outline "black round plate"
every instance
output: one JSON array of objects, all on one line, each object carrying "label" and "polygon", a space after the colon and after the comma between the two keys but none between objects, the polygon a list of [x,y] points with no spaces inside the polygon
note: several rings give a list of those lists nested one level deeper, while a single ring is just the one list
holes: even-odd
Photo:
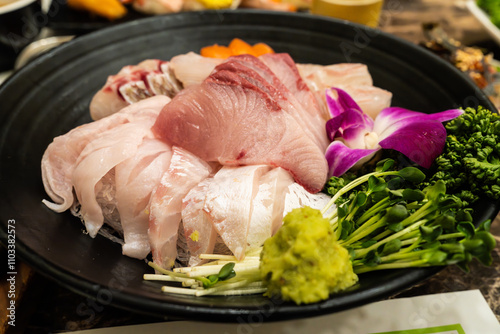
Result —
[{"label": "black round plate", "polygon": [[[324,64],[344,62],[359,62],[367,64],[376,85],[394,93],[393,105],[431,113],[455,107],[484,105],[491,109],[495,108],[474,85],[453,67],[419,47],[378,31],[353,24],[309,15],[246,10],[242,11],[195,12],[148,18],[101,30],[78,38],[38,58],[16,73],[0,89],[0,158],[0,240],[7,245],[8,223],[15,226],[17,255],[38,270],[74,291],[95,299],[99,302],[153,315],[212,321],[261,321],[298,318],[339,311],[386,297],[415,284],[435,273],[439,269],[425,269],[386,271],[362,275],[358,287],[316,304],[299,306],[258,296],[218,297],[200,298],[162,294],[157,285],[143,282],[142,275],[151,271],[145,262],[122,256],[120,246],[100,236],[93,239],[83,233],[83,225],[69,213],[57,214],[46,208],[40,201],[46,197],[41,180],[40,163],[43,152],[54,137],[90,120],[88,108],[91,97],[104,83],[108,75],[116,73],[122,66],[137,63],[147,58],[169,59],[178,54],[199,50],[204,46],[216,43],[225,44],[236,36],[251,43],[266,42],[279,52],[288,52],[297,62]],[[492,218],[498,210],[498,205],[484,203],[476,213],[476,219]]]}]

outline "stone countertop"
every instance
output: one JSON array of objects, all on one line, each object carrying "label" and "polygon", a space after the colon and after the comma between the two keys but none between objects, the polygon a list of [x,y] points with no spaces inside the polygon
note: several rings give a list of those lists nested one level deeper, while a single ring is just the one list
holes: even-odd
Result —
[{"label": "stone countertop", "polygon": [[[7,330],[7,334],[24,332],[35,333],[59,332],[164,321],[162,319],[147,317],[107,306],[94,305],[86,298],[70,291],[34,272],[25,264],[21,264],[19,271],[22,277],[21,282],[23,292],[15,322],[20,325]],[[422,0],[386,0],[380,23],[380,29],[415,43],[419,43],[425,40],[421,24],[431,22],[438,23],[449,35],[467,45],[479,45],[496,52],[500,50],[479,23],[469,12],[462,1]],[[397,298],[445,292],[479,289],[500,321],[500,246],[498,245],[493,254],[493,266],[485,267],[473,262],[471,266],[471,274],[466,274],[454,266],[447,267],[429,279],[392,297]],[[492,225],[492,232],[500,243],[500,216],[497,217]],[[0,305],[0,314],[2,321],[6,318],[2,313],[5,308]],[[0,322],[0,334],[6,331]],[[0,290],[7,288],[0,285]],[[6,258],[3,252],[2,248],[2,258]]]}]

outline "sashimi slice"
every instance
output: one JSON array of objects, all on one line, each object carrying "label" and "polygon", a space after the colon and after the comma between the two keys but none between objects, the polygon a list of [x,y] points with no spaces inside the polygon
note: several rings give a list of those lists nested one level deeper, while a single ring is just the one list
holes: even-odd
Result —
[{"label": "sashimi slice", "polygon": [[182,223],[190,256],[188,264],[190,266],[200,265],[203,261],[199,258],[201,254],[211,254],[214,250],[215,243],[217,238],[217,232],[213,226],[207,214],[203,209],[205,205],[205,199],[210,183],[213,182],[213,178],[207,178],[191,189],[182,202]]},{"label": "sashimi slice", "polygon": [[172,97],[181,89],[180,85],[171,72],[170,67],[168,62],[155,59],[148,59],[136,65],[129,65],[124,67],[115,75],[109,76],[104,86],[96,93],[92,99],[89,107],[92,120],[98,120],[113,114],[126,106],[156,95],[164,95]]},{"label": "sashimi slice", "polygon": [[177,250],[176,248],[179,224],[181,220],[182,200],[188,193],[189,191],[209,175],[211,170],[209,165],[193,154],[179,147],[174,146],[170,166],[161,178],[160,182],[151,195],[149,211],[149,227],[148,234],[154,263],[164,268],[169,268],[173,266],[177,255]]},{"label": "sashimi slice", "polygon": [[302,77],[311,89],[324,92],[324,90],[333,86],[344,85],[350,85],[373,86],[373,81],[366,65],[357,63],[342,63],[338,64],[327,65],[307,64],[297,64],[298,70]]},{"label": "sashimi slice", "polygon": [[264,241],[273,235],[281,225],[287,190],[289,186],[293,183],[293,179],[288,172],[281,168],[274,168],[262,176],[259,181],[259,187],[255,197],[252,202],[252,213],[250,222],[248,227],[247,240],[247,251],[250,251],[263,245]]},{"label": "sashimi slice", "polygon": [[285,199],[285,204],[283,213],[283,217],[288,213],[294,209],[303,207],[308,206],[314,209],[322,210],[330,201],[331,197],[324,193],[320,193],[312,194],[310,193],[300,185],[295,182],[288,187]]},{"label": "sashimi slice", "polygon": [[207,192],[205,200],[204,209],[217,232],[231,251],[238,261],[244,258],[247,247],[247,238],[249,226],[252,214],[252,201],[259,189],[259,181],[262,175],[269,171],[271,167],[266,165],[254,165],[252,166],[230,167],[225,166],[216,173],[213,180],[208,186]]},{"label": "sashimi slice", "polygon": [[153,128],[154,133],[168,142],[186,149],[206,161],[216,161],[223,165],[233,166],[263,164],[282,167],[293,175],[294,179],[312,192],[319,192],[326,181],[328,168],[323,153],[317,146],[304,132],[299,124],[288,114],[269,95],[236,74],[226,71],[221,71],[211,75],[201,85],[193,86],[182,91],[162,110]]},{"label": "sashimi slice", "polygon": [[160,140],[146,138],[138,148],[137,153],[132,157],[124,161],[115,167],[116,192],[115,197],[121,220],[121,226],[123,230],[124,243],[121,250],[123,254],[134,258],[143,259],[149,254],[150,250],[148,233],[149,221],[148,207],[151,194],[159,183],[162,176],[169,166],[172,155],[171,147]]},{"label": "sashimi slice", "polygon": [[[255,57],[250,55],[241,55],[228,58],[225,62],[217,66],[214,71],[230,71],[235,73],[240,76],[266,93],[279,104],[282,109],[293,117],[298,124],[301,125],[304,131],[317,145],[324,152],[329,143],[326,133],[325,126],[325,121],[318,112],[311,112],[311,110],[306,110],[303,106],[290,91],[287,87],[262,61]],[[290,71],[287,64],[286,70]]]},{"label": "sashimi slice", "polygon": [[273,53],[275,54],[268,53],[259,57],[275,74],[279,78],[302,105],[305,110],[309,112],[312,118],[321,118],[320,110],[316,100],[312,92],[304,80],[301,76],[297,66],[289,54],[285,53]]},{"label": "sashimi slice", "polygon": [[171,99],[163,95],[144,100],[138,103],[125,108],[119,112],[109,117],[93,122],[82,125],[74,129],[63,135],[56,137],[53,141],[47,148],[42,158],[41,165],[42,179],[45,190],[53,202],[43,200],[44,205],[57,212],[62,212],[67,210],[73,205],[74,201],[72,178],[73,172],[77,161],[85,147],[91,142],[108,131],[122,124],[135,122],[147,119],[154,122],[161,110]]},{"label": "sashimi slice", "polygon": [[152,121],[148,120],[143,120],[142,122],[122,124],[108,131],[88,144],[82,152],[76,163],[71,179],[77,199],[81,206],[80,213],[83,219],[87,231],[91,237],[95,237],[98,231],[102,226],[104,222],[104,218],[102,210],[96,198],[96,185],[109,171],[120,163],[133,156],[136,152],[138,147],[146,136],[151,133],[150,126]]},{"label": "sashimi slice", "polygon": [[176,56],[171,59],[170,62],[171,69],[177,80],[181,82],[184,88],[194,85],[200,84],[208,77],[215,67],[225,61],[222,59],[205,57],[190,51],[189,53]]}]

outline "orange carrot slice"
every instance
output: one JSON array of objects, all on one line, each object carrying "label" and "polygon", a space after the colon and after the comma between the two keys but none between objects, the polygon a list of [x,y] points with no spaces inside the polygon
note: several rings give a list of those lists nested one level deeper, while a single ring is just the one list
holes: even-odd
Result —
[{"label": "orange carrot slice", "polygon": [[260,56],[264,54],[270,53],[274,53],[274,51],[271,47],[264,43],[258,43],[254,45],[253,44],[253,49],[255,57],[256,56]]},{"label": "orange carrot slice", "polygon": [[210,46],[204,47],[201,49],[200,54],[201,56],[213,58],[219,58],[224,59],[230,57],[232,54],[231,50],[228,47],[215,44]]},{"label": "orange carrot slice", "polygon": [[232,51],[232,55],[237,55],[246,54],[255,55],[254,52],[253,47],[249,44],[242,40],[238,38],[236,38],[231,41],[229,45],[229,49]]}]

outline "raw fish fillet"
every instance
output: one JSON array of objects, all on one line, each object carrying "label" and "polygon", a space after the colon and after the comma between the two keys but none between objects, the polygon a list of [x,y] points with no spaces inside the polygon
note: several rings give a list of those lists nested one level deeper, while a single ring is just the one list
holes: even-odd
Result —
[{"label": "raw fish fillet", "polygon": [[164,95],[172,97],[181,89],[180,83],[175,78],[170,69],[170,63],[155,59],[150,59],[142,62],[137,65],[131,65],[123,67],[116,75],[109,76],[105,84],[94,96],[89,107],[91,116],[93,120],[97,120],[115,113],[127,106],[131,104],[155,95]]},{"label": "raw fish fillet", "polygon": [[247,244],[247,251],[251,251],[263,245],[264,241],[273,235],[282,224],[283,213],[285,204],[285,198],[289,186],[294,183],[290,174],[282,168],[274,168],[262,176],[259,181],[259,188],[252,202],[252,213],[250,222],[248,227]]},{"label": "raw fish fillet", "polygon": [[207,213],[209,219],[216,230],[238,261],[244,258],[247,247],[247,238],[252,215],[253,201],[259,189],[260,177],[272,168],[266,165],[253,165],[251,166],[230,167],[225,166],[218,171],[208,186],[203,210]]},{"label": "raw fish fillet", "polygon": [[175,56],[170,61],[170,67],[177,80],[181,82],[184,88],[186,88],[193,85],[200,84],[207,78],[217,65],[225,61],[223,59],[204,57],[193,52],[188,52],[190,53]]},{"label": "raw fish fillet", "polygon": [[130,106],[111,116],[98,121],[93,122],[82,125],[74,129],[63,135],[56,137],[53,141],[47,148],[43,155],[41,163],[42,179],[46,192],[53,202],[45,200],[42,202],[55,212],[63,212],[69,209],[74,202],[72,176],[77,162],[82,152],[89,143],[114,128],[123,124],[129,123],[140,122],[144,120],[148,120],[154,122],[163,106],[169,102],[170,98],[163,96],[158,96]]},{"label": "raw fish fillet", "polygon": [[154,263],[164,268],[168,268],[172,267],[177,255],[177,240],[179,225],[181,220],[182,200],[188,193],[195,186],[210,175],[211,170],[210,166],[193,154],[179,147],[174,146],[170,166],[163,175],[159,184],[151,195],[149,213],[149,227],[148,234]]},{"label": "raw fish fillet", "polygon": [[288,187],[285,199],[284,209],[282,218],[293,209],[308,206],[314,209],[322,210],[330,201],[331,197],[324,193],[312,194],[305,189],[301,185],[294,183]]},{"label": "raw fish fillet", "polygon": [[175,145],[183,147],[206,161],[212,161],[231,166],[263,164],[283,168],[291,173],[296,181],[312,192],[320,192],[326,180],[328,168],[324,154],[306,134],[292,116],[284,112],[278,103],[262,90],[235,73],[227,71],[219,71],[211,75],[202,84],[187,88],[179,93],[162,111],[153,128],[153,132],[159,137]]},{"label": "raw fish fillet", "polygon": [[297,64],[300,73],[311,90],[315,92],[318,103],[323,111],[326,118],[331,117],[326,105],[325,95],[325,91],[332,87],[340,88],[346,91],[356,101],[363,111],[374,119],[382,109],[390,106],[392,98],[392,93],[383,89],[373,86],[373,81],[366,65],[362,64],[341,63],[337,64],[324,66],[313,64]]},{"label": "raw fish fillet", "polygon": [[76,162],[72,175],[71,182],[74,188],[75,194],[81,206],[80,213],[84,221],[87,231],[91,237],[95,237],[102,226],[104,222],[104,218],[101,206],[97,201],[95,189],[97,184],[109,171],[122,162],[134,156],[145,137],[151,135],[151,120],[142,120],[141,122],[127,123],[119,125],[91,141],[84,149]]},{"label": "raw fish fillet", "polygon": [[312,118],[319,119],[322,121],[320,111],[316,99],[304,80],[301,76],[297,66],[289,54],[285,53],[271,54],[265,54],[259,57],[275,74],[279,78],[302,105],[305,110],[309,112]]},{"label": "raw fish fillet", "polygon": [[119,212],[121,220],[121,226],[123,230],[124,243],[122,247],[123,254],[134,258],[143,259],[149,254],[150,250],[148,233],[149,221],[149,216],[148,212],[150,197],[152,192],[159,183],[162,176],[170,165],[172,154],[170,146],[157,139],[146,138],[139,147],[136,154],[115,167],[116,193],[115,197],[117,208]]},{"label": "raw fish fillet", "polygon": [[[286,113],[290,114],[302,128],[309,138],[315,142],[320,149],[324,152],[329,144],[329,141],[326,134],[325,122],[315,105],[306,110],[305,106],[301,104],[288,88],[262,61],[255,57],[250,55],[241,55],[228,58],[225,62],[217,66],[214,73],[221,71],[228,71],[233,72],[257,87],[274,99]],[[287,62],[283,69],[278,70],[291,72]],[[301,98],[309,93],[299,94]],[[292,73],[288,76],[295,76],[296,73]],[[301,78],[293,77],[298,80]],[[304,85],[305,89],[309,89]],[[276,59],[283,59],[281,57]]]},{"label": "raw fish fillet", "polygon": [[200,265],[203,261],[198,257],[202,254],[211,254],[214,250],[215,243],[217,238],[217,232],[213,226],[207,214],[204,210],[206,194],[210,184],[215,179],[211,178],[207,178],[191,189],[187,195],[182,199],[182,223],[190,256],[188,264],[190,266]]}]

